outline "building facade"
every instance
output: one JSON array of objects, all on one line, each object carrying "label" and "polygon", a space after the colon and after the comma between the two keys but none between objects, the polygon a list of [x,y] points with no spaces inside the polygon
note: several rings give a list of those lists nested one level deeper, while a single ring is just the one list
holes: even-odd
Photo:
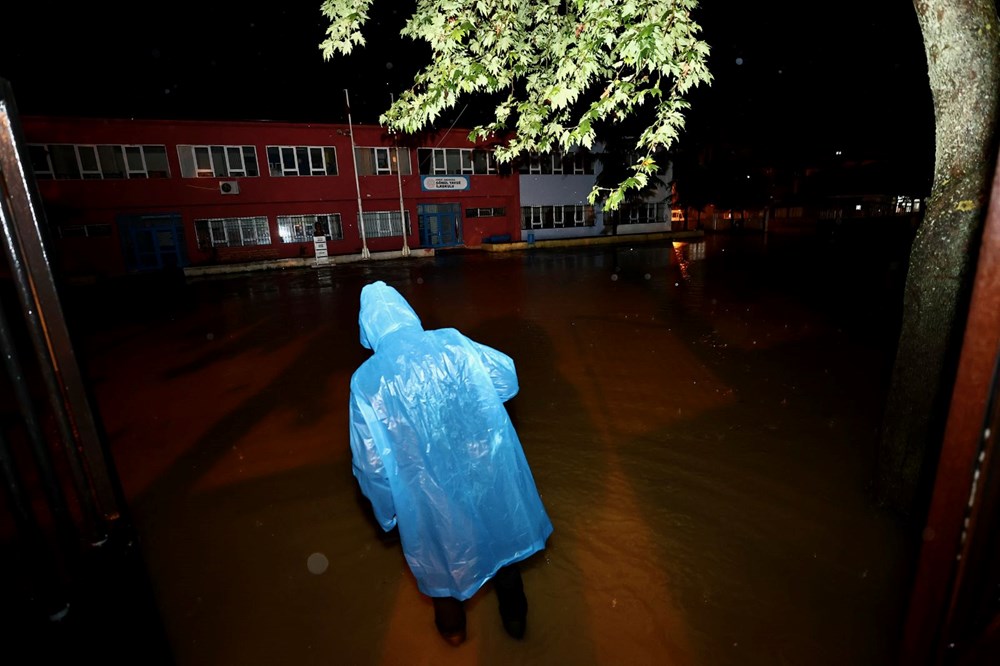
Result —
[{"label": "building facade", "polygon": [[672,221],[680,211],[672,212],[672,165],[664,159],[666,166],[651,182],[651,186],[641,201],[624,202],[615,213],[603,210],[599,202],[595,205],[588,204],[588,197],[601,175],[606,157],[602,144],[595,144],[593,150],[579,149],[565,153],[556,151],[528,157],[519,163],[521,220],[521,236],[527,240],[544,240],[616,234],[652,233],[672,230]]},{"label": "building facade", "polygon": [[421,248],[472,247],[497,237],[520,240],[519,179],[496,165],[490,146],[471,144],[465,129],[398,139],[377,126],[289,123],[173,121],[28,117],[22,118],[29,156],[45,209],[56,266],[67,275],[109,276],[164,269],[252,264],[310,263],[322,246],[331,257]]}]

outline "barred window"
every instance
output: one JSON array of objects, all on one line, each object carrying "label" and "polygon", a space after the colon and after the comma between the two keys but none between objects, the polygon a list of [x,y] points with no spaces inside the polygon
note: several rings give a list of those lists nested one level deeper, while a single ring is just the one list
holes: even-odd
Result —
[{"label": "barred window", "polygon": [[177,149],[183,178],[192,178],[257,177],[259,173],[255,147],[244,145],[178,145]]},{"label": "barred window", "polygon": [[332,214],[286,215],[279,215],[277,219],[279,236],[282,243],[310,242],[316,236],[325,236],[329,239],[338,240],[343,239],[341,217],[339,213]]},{"label": "barred window", "polygon": [[577,204],[568,205],[526,206],[521,207],[522,229],[543,229],[593,226],[595,222],[594,207],[589,205]]},{"label": "barred window", "polygon": [[492,151],[476,149],[441,148],[419,148],[418,152],[419,170],[421,175],[475,174],[488,175],[497,173],[497,164]]},{"label": "barred window", "polygon": [[[364,230],[366,238],[373,238],[403,236],[402,228],[400,221],[400,210],[393,211],[380,211],[364,212]],[[406,211],[406,234],[411,235],[410,215],[409,211]]]},{"label": "barred window", "polygon": [[262,245],[269,245],[271,241],[267,217],[262,215],[253,217],[201,219],[194,221],[198,247],[204,249],[215,247],[232,247]]},{"label": "barred window", "polygon": [[312,176],[337,175],[336,149],[331,146],[267,146],[267,154],[270,176]]},{"label": "barred window", "polygon": [[166,147],[161,145],[142,145],[34,144],[29,146],[29,154],[35,175],[41,179],[121,179],[168,178],[170,174],[166,156]]},{"label": "barred window", "polygon": [[506,215],[504,207],[481,207],[479,208],[469,208],[465,210],[465,218],[471,218],[498,217],[502,217]]},{"label": "barred window", "polygon": [[392,174],[411,175],[410,157],[409,148],[398,148],[399,165],[397,165],[397,149],[385,147],[356,147],[355,152],[358,174],[362,176],[371,175],[388,175]]}]

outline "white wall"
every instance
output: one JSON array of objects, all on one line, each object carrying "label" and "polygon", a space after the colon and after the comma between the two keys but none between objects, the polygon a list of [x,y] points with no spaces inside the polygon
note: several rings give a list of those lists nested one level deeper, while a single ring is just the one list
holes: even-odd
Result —
[{"label": "white wall", "polygon": [[[550,175],[536,174],[519,174],[520,196],[520,206],[587,204],[587,199],[601,171],[602,166],[599,160],[594,158],[594,174],[578,175],[554,174]],[[591,227],[572,227],[553,229],[536,229],[522,230],[522,238],[527,238],[527,234],[531,232],[536,240],[589,236],[598,236],[605,233],[603,209],[598,204],[595,208],[595,224]],[[670,191],[666,184],[672,181],[672,163],[668,163],[666,175],[655,177],[659,184],[648,201],[659,202],[669,199]],[[670,231],[670,223],[660,224],[620,225],[617,232],[622,235],[655,231]],[[598,154],[604,149],[602,144],[594,144],[593,153]]]}]

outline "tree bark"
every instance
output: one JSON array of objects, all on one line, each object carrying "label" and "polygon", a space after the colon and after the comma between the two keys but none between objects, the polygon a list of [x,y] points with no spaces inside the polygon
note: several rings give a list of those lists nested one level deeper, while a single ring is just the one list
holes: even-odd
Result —
[{"label": "tree bark", "polygon": [[912,247],[904,295],[903,319],[878,453],[876,491],[879,501],[907,515],[921,515],[930,490],[924,480],[932,478],[943,432],[986,206],[995,156],[998,88],[1000,84],[1000,28],[995,0],[913,0],[923,37],[935,115],[935,161],[932,190]]}]

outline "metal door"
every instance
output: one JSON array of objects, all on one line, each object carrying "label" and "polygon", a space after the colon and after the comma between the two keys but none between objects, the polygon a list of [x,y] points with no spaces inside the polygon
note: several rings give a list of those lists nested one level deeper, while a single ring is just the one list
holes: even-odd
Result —
[{"label": "metal door", "polygon": [[131,272],[142,272],[176,268],[187,265],[182,222],[179,214],[167,215],[135,215],[119,216],[118,221],[123,241],[126,267]]},{"label": "metal door", "polygon": [[426,247],[448,247],[462,244],[461,225],[461,209],[459,203],[448,203],[444,204],[418,204],[418,220],[421,244]]}]

